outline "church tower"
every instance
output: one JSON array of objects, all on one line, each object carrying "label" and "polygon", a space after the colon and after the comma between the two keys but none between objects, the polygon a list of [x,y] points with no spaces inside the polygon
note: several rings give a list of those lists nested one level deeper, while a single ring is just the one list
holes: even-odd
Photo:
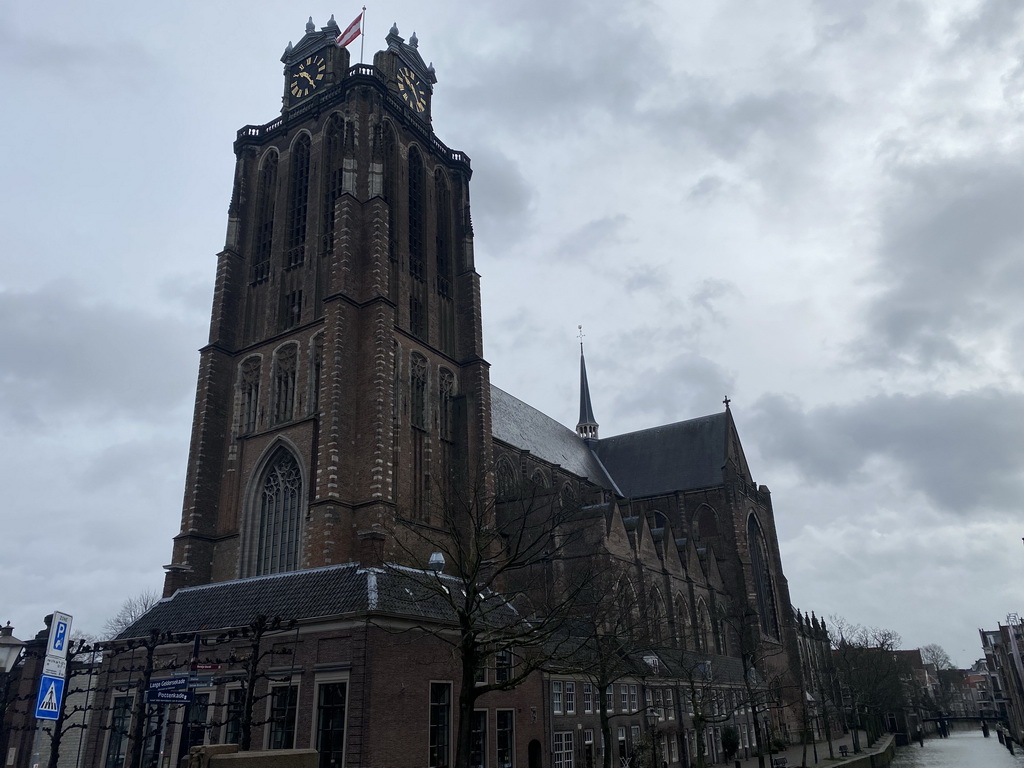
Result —
[{"label": "church tower", "polygon": [[202,351],[181,525],[165,580],[165,595],[180,587],[354,561],[368,564],[396,556],[389,533],[399,519],[430,527],[441,487],[486,465],[491,452],[489,369],[483,358],[479,278],[474,266],[468,183],[472,172],[468,156],[445,146],[433,133],[430,108],[436,73],[420,56],[415,33],[407,43],[394,25],[371,65],[351,65],[349,51],[334,44],[340,31],[334,19],[318,30],[310,19],[302,40],[284,50],[283,112],[269,123],[242,127],[235,142],[236,166],[224,249],[219,253],[209,341]]}]

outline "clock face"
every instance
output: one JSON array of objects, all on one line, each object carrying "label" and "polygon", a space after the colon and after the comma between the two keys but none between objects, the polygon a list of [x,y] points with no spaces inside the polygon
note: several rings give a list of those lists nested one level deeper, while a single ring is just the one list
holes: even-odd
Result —
[{"label": "clock face", "polygon": [[424,112],[427,106],[426,95],[426,90],[422,82],[412,70],[406,67],[402,67],[398,71],[396,78],[398,89],[404,101],[414,110],[418,112]]},{"label": "clock face", "polygon": [[326,71],[326,62],[322,55],[313,55],[300,62],[292,68],[291,79],[289,89],[293,97],[300,98],[307,96],[312,93],[323,84]]}]

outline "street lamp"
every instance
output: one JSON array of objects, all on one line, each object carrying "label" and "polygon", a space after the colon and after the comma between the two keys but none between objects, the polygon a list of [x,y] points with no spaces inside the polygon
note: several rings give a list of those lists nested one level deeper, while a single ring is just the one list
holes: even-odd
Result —
[{"label": "street lamp", "polygon": [[656,727],[660,719],[657,709],[652,706],[646,709],[645,714],[645,719],[647,723],[651,740],[652,747],[651,752],[653,763],[651,768],[657,768],[660,764],[658,749],[658,741],[656,731]]}]

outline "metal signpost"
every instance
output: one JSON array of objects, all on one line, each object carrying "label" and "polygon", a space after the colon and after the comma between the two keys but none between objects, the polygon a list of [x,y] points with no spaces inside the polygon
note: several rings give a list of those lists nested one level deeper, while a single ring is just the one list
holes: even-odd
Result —
[{"label": "metal signpost", "polygon": [[49,636],[37,698],[35,713],[36,719],[58,720],[65,688],[68,646],[70,639],[72,616],[55,610],[52,617]]}]

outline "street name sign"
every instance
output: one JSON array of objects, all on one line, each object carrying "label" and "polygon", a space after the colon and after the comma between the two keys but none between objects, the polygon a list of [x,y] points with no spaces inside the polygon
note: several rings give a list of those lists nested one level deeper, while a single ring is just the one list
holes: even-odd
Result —
[{"label": "street name sign", "polygon": [[148,690],[151,692],[172,691],[181,691],[187,689],[189,682],[189,676],[180,676],[176,677],[152,681],[150,681]]},{"label": "street name sign", "polygon": [[192,701],[193,695],[191,690],[157,690],[149,689],[147,696],[147,700],[152,703],[158,702],[163,703],[188,703]]},{"label": "street name sign", "polygon": [[57,677],[43,674],[40,679],[40,685],[36,705],[35,715],[36,719],[57,720],[59,716],[64,691],[65,681],[63,677]]}]

